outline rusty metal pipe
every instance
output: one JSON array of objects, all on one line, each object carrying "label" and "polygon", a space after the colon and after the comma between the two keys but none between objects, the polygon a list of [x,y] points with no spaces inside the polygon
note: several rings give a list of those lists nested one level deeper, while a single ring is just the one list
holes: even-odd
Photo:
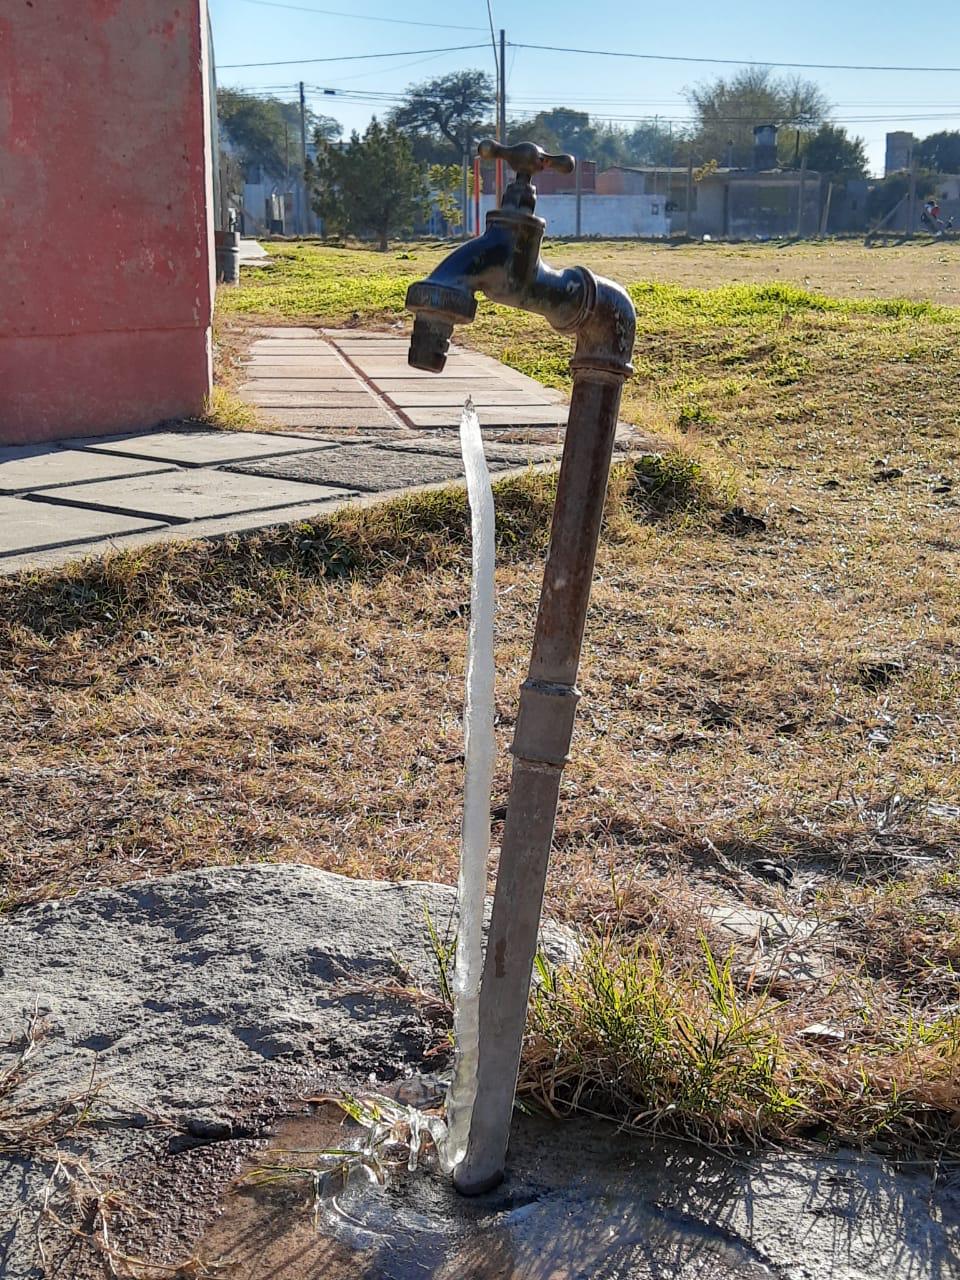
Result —
[{"label": "rusty metal pipe", "polygon": [[455,252],[426,280],[410,287],[406,303],[417,315],[409,362],[429,369],[443,355],[454,324],[474,319],[477,289],[498,302],[542,314],[557,330],[576,333],[573,390],[528,677],[522,686],[512,752],[515,761],[481,984],[478,1088],[465,1158],[453,1173],[456,1189],[471,1196],[492,1189],[503,1177],[547,869],[563,767],[567,761],[579,693],[576,681],[623,383],[630,374],[636,315],[626,291],[580,267],[557,273],[539,258],[544,222],[534,216],[533,172],[572,163],[569,157],[547,157],[531,143],[509,148],[482,142],[481,155],[505,159],[518,176],[506,191],[501,211],[488,215],[486,234]]}]

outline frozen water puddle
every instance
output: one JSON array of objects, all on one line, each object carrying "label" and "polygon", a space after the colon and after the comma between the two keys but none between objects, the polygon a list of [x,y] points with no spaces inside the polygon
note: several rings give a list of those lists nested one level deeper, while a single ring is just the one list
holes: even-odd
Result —
[{"label": "frozen water puddle", "polygon": [[[677,1168],[667,1172],[674,1151],[661,1145],[654,1156],[649,1145],[579,1121],[561,1124],[525,1119],[515,1125],[508,1179],[495,1193],[468,1200],[454,1192],[449,1177],[434,1168],[392,1169],[383,1187],[357,1177],[314,1213],[313,1189],[308,1180],[255,1184],[239,1179],[200,1252],[203,1259],[231,1261],[230,1276],[245,1280],[505,1280],[627,1280],[653,1277],[689,1280],[767,1280],[777,1274],[733,1234],[659,1201],[657,1192],[670,1192],[672,1180],[715,1176],[716,1159],[683,1149],[677,1152]],[[332,1106],[287,1121],[255,1164],[309,1167],[316,1152],[354,1145],[360,1132]]]}]

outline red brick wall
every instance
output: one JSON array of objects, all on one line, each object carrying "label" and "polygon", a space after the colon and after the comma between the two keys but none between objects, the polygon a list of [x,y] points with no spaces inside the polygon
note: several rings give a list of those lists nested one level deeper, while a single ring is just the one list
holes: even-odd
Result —
[{"label": "red brick wall", "polygon": [[209,339],[212,302],[210,181],[205,0],[36,0],[32,5],[20,1],[0,6],[0,214],[3,284],[0,293],[0,444],[148,426],[166,418],[200,412],[210,385]]}]

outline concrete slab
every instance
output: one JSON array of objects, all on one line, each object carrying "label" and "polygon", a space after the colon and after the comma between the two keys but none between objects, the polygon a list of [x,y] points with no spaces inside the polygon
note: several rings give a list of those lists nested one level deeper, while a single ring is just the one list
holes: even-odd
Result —
[{"label": "concrete slab", "polygon": [[322,331],[304,326],[267,326],[257,329],[257,333],[262,337],[279,337],[283,338],[308,337],[322,337]]},{"label": "concrete slab", "polygon": [[462,407],[467,396],[471,397],[475,406],[499,406],[503,407],[518,406],[529,406],[552,407],[544,397],[530,392],[491,385],[487,390],[473,385],[467,392],[456,389],[436,389],[432,391],[393,391],[389,396],[392,403],[400,409]]},{"label": "concrete slab", "polygon": [[322,333],[316,330],[301,328],[282,329],[278,328],[270,331],[259,331],[254,343],[261,345],[273,342],[314,342],[329,346],[327,340]]},{"label": "concrete slab", "polygon": [[265,377],[286,377],[291,378],[301,376],[332,379],[356,378],[356,374],[341,361],[319,361],[301,360],[297,358],[272,357],[269,361],[261,363],[250,363],[243,366],[244,375],[247,380]]},{"label": "concrete slab", "polygon": [[90,443],[84,447],[94,453],[117,455],[166,462],[186,467],[216,466],[253,458],[318,447],[314,442],[301,440],[293,436],[251,432],[198,431],[194,432],[159,432],[115,439],[105,443]]},{"label": "concrete slab", "polygon": [[426,376],[421,374],[417,377],[400,376],[387,378],[379,378],[373,384],[380,393],[393,397],[397,394],[428,393],[457,393],[464,398],[469,394],[493,394],[505,391],[539,395],[544,402],[553,403],[556,395],[546,388],[516,386],[502,378],[457,376],[453,375]]},{"label": "concrete slab", "polygon": [[319,339],[313,339],[294,339],[288,340],[266,339],[257,340],[251,345],[250,353],[254,355],[260,355],[271,352],[278,352],[298,354],[316,354],[321,355],[333,353],[333,347]]},{"label": "concrete slab", "polygon": [[326,388],[314,390],[300,388],[286,391],[278,390],[258,382],[253,390],[246,392],[244,398],[249,405],[282,408],[322,408],[331,409],[380,407],[371,393],[355,382],[352,391],[334,391]]},{"label": "concrete slab", "polygon": [[410,380],[423,381],[428,378],[439,386],[446,381],[468,379],[472,382],[478,380],[499,380],[500,376],[496,367],[477,366],[473,368],[462,368],[449,364],[444,374],[428,375],[422,370],[413,368],[409,365],[392,362],[383,362],[377,367],[371,368],[369,362],[359,362],[357,367],[379,387],[383,382],[387,385],[398,380],[406,381]]},{"label": "concrete slab", "polygon": [[64,488],[45,491],[30,501],[89,508],[172,523],[180,523],[240,513],[265,511],[328,499],[341,499],[357,491],[346,487],[320,488],[256,476],[232,474],[226,471],[205,469],[167,472],[147,478],[85,485],[82,489]]},{"label": "concrete slab", "polygon": [[387,410],[378,406],[376,401],[371,397],[372,408],[313,409],[274,409],[264,410],[272,422],[282,426],[312,428],[328,428],[346,432],[362,429],[403,429],[405,424]]},{"label": "concrete slab", "polygon": [[254,239],[241,237],[239,241],[239,262],[244,263],[256,263],[270,258],[267,250]]},{"label": "concrete slab", "polygon": [[277,363],[309,361],[318,361],[326,365],[335,366],[345,371],[348,366],[340,355],[332,353],[329,348],[316,344],[312,351],[309,346],[301,348],[286,345],[282,347],[271,346],[249,352],[243,361],[247,366],[265,363]]},{"label": "concrete slab", "polygon": [[[364,385],[354,376],[320,377],[258,377],[239,386],[239,392],[245,401],[250,394],[262,392],[306,392],[315,391],[334,394],[354,392]],[[346,370],[341,370],[341,374],[347,374]]]},{"label": "concrete slab", "polygon": [[78,449],[62,449],[46,447],[1,450],[0,455],[0,493],[14,494],[68,484],[82,484],[92,481],[158,472],[168,469],[168,464],[131,457],[111,456]]},{"label": "concrete slab", "polygon": [[[484,452],[487,463],[502,462],[514,467],[555,461],[559,462],[562,452],[562,446],[544,446],[495,442],[485,442]],[[409,441],[391,442],[390,449],[394,451],[460,456],[459,439],[445,439],[437,437],[427,437]]]},{"label": "concrete slab", "polygon": [[[375,445],[346,446],[314,454],[302,454],[231,466],[230,471],[321,484],[347,484],[364,492],[384,492],[456,480],[463,476],[463,464],[458,452],[437,453],[413,449],[401,451]],[[502,470],[524,464],[521,460],[490,455],[488,461],[491,470]]]},{"label": "concrete slab", "polygon": [[[358,369],[367,377],[378,383],[380,379],[414,377],[421,379],[425,376],[423,371],[411,368],[406,362],[370,357],[355,362]],[[500,378],[497,372],[486,367],[463,365],[448,365],[449,376],[459,378]]]},{"label": "concrete slab", "polygon": [[49,507],[23,498],[0,497],[0,560],[52,548],[96,544],[122,536],[162,528],[161,521],[85,509],[81,510]]},{"label": "concrete slab", "polygon": [[[498,426],[524,427],[529,426],[565,426],[567,419],[567,406],[538,406],[534,405],[511,408],[487,407],[479,413],[481,427]],[[459,411],[451,409],[411,408],[403,411],[405,419],[414,427],[421,428],[458,425],[459,421]]]}]

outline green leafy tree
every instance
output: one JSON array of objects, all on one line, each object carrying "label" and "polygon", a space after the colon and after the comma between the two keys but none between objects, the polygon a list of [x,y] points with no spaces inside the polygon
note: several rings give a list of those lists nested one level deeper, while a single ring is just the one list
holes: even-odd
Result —
[{"label": "green leafy tree", "polygon": [[[285,102],[273,97],[264,97],[229,88],[218,88],[217,104],[220,129],[244,166],[260,165],[267,174],[279,178],[291,170],[300,170],[300,102]],[[341,125],[335,119],[306,110],[305,117],[308,135],[328,141],[341,135]]]},{"label": "green leafy tree", "polygon": [[687,143],[684,134],[676,134],[655,123],[645,123],[636,127],[628,134],[627,143],[629,163],[642,166],[665,166],[670,164],[685,163],[687,156]]},{"label": "green leafy tree", "polygon": [[[427,179],[430,191],[443,218],[451,229],[463,226],[463,215],[460,202],[462,188],[462,167],[456,164],[436,164],[429,166],[427,173]],[[473,173],[471,169],[467,175],[468,197],[472,197],[474,190]]]},{"label": "green leafy tree", "polygon": [[918,164],[924,168],[941,173],[960,174],[960,131],[943,131],[928,136],[915,146],[915,157]]},{"label": "green leafy tree", "polygon": [[867,177],[867,158],[863,139],[859,137],[851,138],[842,127],[824,123],[808,140],[804,152],[808,168],[830,176],[839,181]]},{"label": "green leafy tree", "polygon": [[[799,77],[780,77],[765,67],[750,67],[688,90],[686,95],[695,115],[691,139],[695,159],[702,162],[715,158],[721,164],[748,166],[752,160],[754,126],[771,123],[804,134],[814,134],[826,118],[829,105],[821,89],[814,83]],[[784,158],[790,158],[795,144],[789,138],[781,136]]]},{"label": "green leafy tree", "polygon": [[454,158],[458,160],[465,154],[472,157],[475,141],[484,134],[483,122],[492,111],[494,100],[493,84],[489,76],[480,71],[469,70],[455,73],[413,86],[408,89],[405,102],[392,111],[389,118],[392,124],[412,136],[414,149],[419,157],[440,162]]},{"label": "green leafy tree", "polygon": [[386,251],[390,235],[409,228],[425,213],[428,195],[423,169],[414,159],[409,139],[393,124],[382,125],[374,118],[361,138],[355,130],[346,145],[324,143],[319,147],[316,165],[309,163],[307,172],[312,194],[313,208],[335,232],[377,237],[380,250]]},{"label": "green leafy tree", "polygon": [[513,142],[532,140],[550,151],[571,153],[579,159],[593,160],[601,167],[631,162],[627,134],[624,130],[593,124],[589,113],[565,107],[559,107],[537,113],[531,118],[514,120],[508,124],[508,141]]}]

